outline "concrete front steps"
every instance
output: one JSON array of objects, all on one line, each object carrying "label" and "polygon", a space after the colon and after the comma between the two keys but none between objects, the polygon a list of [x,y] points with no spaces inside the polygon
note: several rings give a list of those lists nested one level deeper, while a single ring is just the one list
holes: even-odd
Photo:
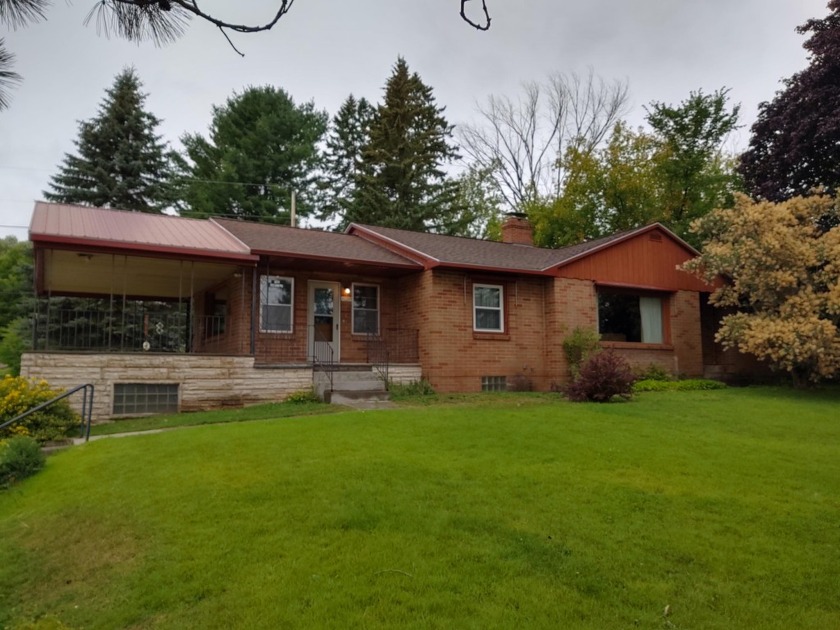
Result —
[{"label": "concrete front steps", "polygon": [[316,371],[314,377],[314,387],[316,395],[325,402],[362,409],[388,408],[392,406],[385,382],[378,373],[368,366],[346,367],[337,368],[333,373],[333,386],[330,392],[328,377],[322,372]]}]

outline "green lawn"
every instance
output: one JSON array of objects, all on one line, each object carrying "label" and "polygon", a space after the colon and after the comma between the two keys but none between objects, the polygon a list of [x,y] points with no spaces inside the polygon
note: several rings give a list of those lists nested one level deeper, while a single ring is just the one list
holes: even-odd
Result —
[{"label": "green lawn", "polygon": [[623,405],[577,405],[525,397],[501,397],[492,404],[461,404],[247,422],[94,442],[53,455],[42,473],[0,495],[0,628],[41,620],[39,627],[108,628],[661,628],[705,629],[760,628],[840,628],[840,391],[802,392],[762,388],[644,394]]}]

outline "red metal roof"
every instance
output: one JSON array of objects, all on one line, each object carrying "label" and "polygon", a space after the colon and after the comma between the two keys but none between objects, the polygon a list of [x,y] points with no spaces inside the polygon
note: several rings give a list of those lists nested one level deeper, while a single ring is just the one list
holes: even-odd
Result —
[{"label": "red metal roof", "polygon": [[259,258],[251,254],[250,249],[233,235],[210,221],[136,212],[41,202],[36,202],[29,232],[31,241],[35,244],[80,247],[153,254],[163,254],[243,262],[256,262]]}]

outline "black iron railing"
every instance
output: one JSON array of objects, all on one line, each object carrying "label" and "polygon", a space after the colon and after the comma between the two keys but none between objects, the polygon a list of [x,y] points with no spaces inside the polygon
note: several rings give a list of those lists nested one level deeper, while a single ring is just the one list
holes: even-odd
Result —
[{"label": "black iron railing", "polygon": [[367,335],[367,360],[379,373],[387,385],[389,381],[389,375],[390,365],[404,363],[419,363],[419,335],[417,329],[387,328],[377,333]]},{"label": "black iron railing", "polygon": [[81,432],[80,437],[84,437],[86,442],[89,440],[92,420],[92,412],[94,397],[94,384],[83,384],[69,390],[51,399],[32,408],[12,419],[0,424],[0,430],[8,427],[39,411],[44,409],[59,401],[68,397],[81,390],[83,391],[83,396],[81,418]]},{"label": "black iron railing", "polygon": [[189,346],[189,316],[186,308],[175,305],[136,302],[119,308],[74,308],[44,301],[33,316],[33,349],[41,351],[103,351],[126,352],[138,351],[165,352],[186,352]]},{"label": "black iron railing", "polygon": [[309,353],[313,368],[313,372],[321,372],[326,378],[329,385],[329,391],[333,391],[333,386],[335,366],[335,353],[332,343],[332,339],[327,337],[319,326],[309,326],[310,338],[312,341]]}]

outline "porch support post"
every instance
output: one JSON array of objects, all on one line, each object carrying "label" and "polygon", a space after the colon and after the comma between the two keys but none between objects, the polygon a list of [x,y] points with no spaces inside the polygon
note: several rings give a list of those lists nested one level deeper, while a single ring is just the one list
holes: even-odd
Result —
[{"label": "porch support post", "polygon": [[122,312],[121,317],[122,321],[121,328],[122,333],[121,338],[121,350],[125,351],[126,327],[126,294],[127,270],[127,256],[123,256],[123,277],[122,300]]},{"label": "porch support post", "polygon": [[114,296],[114,286],[115,264],[115,255],[111,254],[111,272],[109,294],[108,340],[107,346],[109,351],[112,349],[113,335],[113,318]]},{"label": "porch support post", "polygon": [[193,321],[195,316],[194,299],[194,265],[195,261],[191,261],[190,278],[190,297],[188,301],[189,315],[188,319],[189,327],[188,325],[190,339],[192,339],[193,332],[195,329],[195,322]]},{"label": "porch support post", "polygon": [[257,284],[257,267],[253,267],[251,271],[252,279],[252,290],[250,332],[250,354],[255,357],[256,351],[256,318],[258,305]]}]

